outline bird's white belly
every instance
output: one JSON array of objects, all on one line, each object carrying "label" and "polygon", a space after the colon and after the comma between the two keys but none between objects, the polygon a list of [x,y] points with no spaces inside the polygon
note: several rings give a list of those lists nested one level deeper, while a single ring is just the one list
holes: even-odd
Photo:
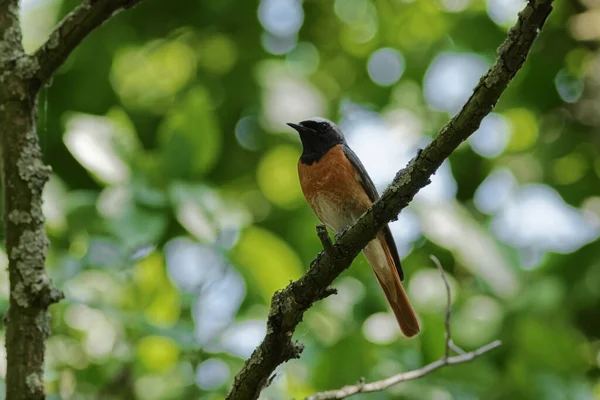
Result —
[{"label": "bird's white belly", "polygon": [[318,195],[314,201],[315,212],[320,220],[331,229],[337,233],[351,225],[357,220],[360,215],[356,215],[356,213],[339,203],[331,201],[326,195]]}]

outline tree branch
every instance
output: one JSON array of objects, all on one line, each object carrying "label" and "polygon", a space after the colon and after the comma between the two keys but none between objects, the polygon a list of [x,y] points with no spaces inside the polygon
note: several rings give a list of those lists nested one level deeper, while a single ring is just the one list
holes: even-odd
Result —
[{"label": "tree branch", "polygon": [[447,277],[443,268],[439,260],[436,256],[432,255],[430,257],[440,272],[446,289],[447,299],[447,307],[445,319],[445,358],[448,358],[450,355],[450,351],[452,350],[459,354],[464,354],[465,352],[453,343],[451,336],[451,326],[450,324],[452,308],[452,302],[450,286]]},{"label": "tree branch", "polygon": [[[328,391],[317,393],[306,398],[306,400],[340,400],[358,393],[376,392],[381,391],[400,383],[420,378],[432,372],[445,366],[458,364],[468,362],[489,351],[501,345],[499,339],[471,352],[466,353],[457,347],[452,342],[450,325],[452,305],[450,286],[443,268],[437,257],[431,255],[430,257],[440,271],[446,289],[447,303],[445,317],[445,351],[442,358],[419,369],[407,372],[401,373],[385,379],[369,383],[365,383],[363,378],[356,385],[349,385],[337,390]],[[450,357],[451,348],[456,350],[459,354],[458,356]]]},{"label": "tree branch", "polygon": [[7,355],[6,400],[40,400],[45,398],[43,375],[45,341],[50,331],[50,317],[48,307],[62,298],[62,293],[53,286],[44,268],[48,244],[44,226],[44,216],[42,212],[42,192],[52,170],[44,164],[35,129],[35,95],[30,95],[26,84],[10,74],[10,84],[3,88],[8,91],[2,93],[6,100],[0,98],[0,147],[2,151],[3,223],[5,238],[5,247],[9,262],[10,297],[6,320],[6,349]]},{"label": "tree branch", "polygon": [[330,237],[329,236],[326,226],[322,224],[316,226],[316,228],[317,234],[323,246],[323,249],[327,252],[331,253],[333,250],[333,244]]},{"label": "tree branch", "polygon": [[42,194],[44,186],[51,174],[51,169],[44,164],[36,130],[37,96],[41,85],[47,82],[76,46],[96,27],[100,25],[118,10],[135,5],[139,0],[88,0],[65,18],[42,47],[32,56],[26,56],[23,51],[19,21],[19,0],[0,0],[0,165],[3,189],[3,225],[6,251],[9,263],[10,297],[6,320],[6,335],[5,342],[7,355],[6,400],[45,400],[44,383],[44,368],[45,342],[50,333],[50,319],[49,306],[62,298],[62,293],[54,287],[45,269],[48,240],[45,230],[42,208]]},{"label": "tree branch", "polygon": [[6,324],[6,334],[5,341],[7,357],[6,386],[6,400],[44,399],[43,373],[45,341],[50,331],[48,305],[61,299],[62,293],[53,287],[44,268],[47,244],[41,205],[42,189],[50,174],[50,169],[43,164],[35,130],[35,97],[16,69],[21,67],[20,61],[24,56],[19,18],[18,0],[0,0],[0,164],[3,188],[3,225],[6,251],[9,263],[10,296],[8,311],[4,317]]},{"label": "tree branch", "polygon": [[[506,39],[499,47],[496,61],[479,82],[470,98],[460,111],[441,131],[436,138],[400,171],[378,201],[351,227],[336,241],[332,252],[322,252],[314,259],[305,275],[273,295],[268,319],[266,336],[235,377],[232,388],[227,398],[231,400],[241,400],[256,399],[270,376],[278,365],[300,356],[302,346],[291,340],[294,330],[303,317],[304,312],[316,301],[339,274],[349,267],[355,257],[376,235],[386,223],[397,218],[398,213],[407,206],[417,192],[429,183],[429,179],[448,156],[478,128],[483,118],[488,115],[509,83],[523,64],[534,41],[551,11],[553,0],[529,0],[527,5],[520,13],[517,23],[510,30]],[[460,356],[459,360],[477,356],[473,352]],[[455,359],[450,358],[445,361],[455,363]]]},{"label": "tree branch", "polygon": [[83,0],[82,4],[66,16],[53,31],[48,39],[31,57],[37,67],[34,73],[39,86],[46,84],[57,70],[66,60],[71,53],[83,40],[90,33],[121,10],[130,8],[138,4],[142,0]]},{"label": "tree branch", "polygon": [[459,364],[468,362],[487,352],[500,346],[501,342],[497,340],[477,349],[477,350],[452,357],[444,357],[436,361],[431,363],[420,369],[398,374],[382,380],[369,383],[359,382],[358,384],[347,386],[341,389],[318,393],[314,395],[307,397],[306,400],[336,400],[343,399],[358,393],[364,393],[381,391],[400,383],[420,378],[436,370],[446,366]]}]

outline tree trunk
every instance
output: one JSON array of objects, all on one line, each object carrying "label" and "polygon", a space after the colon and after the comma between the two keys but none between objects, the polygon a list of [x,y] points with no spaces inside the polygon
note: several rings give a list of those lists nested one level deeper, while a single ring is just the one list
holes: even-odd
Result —
[{"label": "tree trunk", "polygon": [[36,100],[38,91],[32,83],[30,72],[34,69],[24,53],[21,42],[21,33],[18,16],[18,0],[0,0],[0,92],[0,145],[2,162],[1,166],[3,190],[3,225],[6,251],[9,261],[10,295],[9,307],[6,317],[6,343],[7,359],[6,400],[36,400],[45,398],[43,375],[45,341],[50,331],[49,305],[59,300],[62,296],[61,292],[53,288],[44,268],[48,242],[44,227],[44,219],[42,211],[42,190],[50,175],[50,167],[44,166],[36,132]]},{"label": "tree trunk", "polygon": [[3,90],[0,102],[0,138],[2,151],[3,219],[6,252],[9,260],[10,294],[6,333],[7,369],[6,384],[8,400],[44,399],[43,367],[44,363],[45,341],[50,332],[50,316],[48,310],[49,305],[59,300],[63,294],[53,288],[44,268],[48,242],[44,227],[44,219],[42,211],[42,190],[50,175],[50,168],[44,165],[36,131],[36,91],[32,90],[27,83],[12,73],[5,72]]},{"label": "tree trunk", "polygon": [[22,37],[19,18],[19,0],[0,0],[0,151],[3,198],[3,225],[5,240],[5,248],[9,261],[10,296],[9,307],[6,317],[6,344],[7,357],[6,400],[36,400],[45,398],[43,375],[44,365],[45,341],[50,333],[50,321],[49,306],[63,298],[62,293],[53,286],[45,270],[45,262],[48,245],[42,210],[42,192],[51,172],[50,167],[44,165],[36,130],[37,98],[40,90],[84,38],[120,10],[135,6],[141,0],[96,0],[83,3],[64,18],[55,29],[46,43],[32,55],[25,54],[22,44]]}]

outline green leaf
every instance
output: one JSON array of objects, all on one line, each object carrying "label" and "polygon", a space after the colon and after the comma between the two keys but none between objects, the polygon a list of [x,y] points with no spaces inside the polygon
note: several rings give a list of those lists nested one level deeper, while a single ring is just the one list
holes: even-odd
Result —
[{"label": "green leaf", "polygon": [[106,220],[106,225],[111,233],[117,238],[121,240],[122,246],[132,251],[139,247],[154,244],[160,240],[166,229],[168,222],[167,216],[163,213],[144,209],[134,204],[128,204],[121,212],[120,214],[112,218]]},{"label": "green leaf", "polygon": [[236,240],[240,229],[249,222],[249,217],[245,209],[234,199],[225,198],[213,189],[205,185],[199,184],[192,184],[176,181],[169,186],[168,193],[178,221],[184,228],[203,243],[214,243],[218,241],[220,247],[230,248]]},{"label": "green leaf", "polygon": [[582,355],[578,350],[581,345],[581,340],[572,329],[567,326],[563,325],[559,321],[547,320],[542,321],[532,318],[522,318],[519,322],[515,333],[517,344],[523,354],[527,356],[529,363],[536,365],[541,366],[565,373],[573,373],[585,367]]},{"label": "green leaf", "polygon": [[190,90],[184,99],[165,119],[159,129],[158,138],[162,152],[165,171],[172,178],[189,178],[202,175],[212,168],[220,156],[222,143],[221,132],[214,111],[213,105],[208,92],[203,88],[198,86]]},{"label": "green leaf", "polygon": [[270,231],[254,226],[245,229],[233,252],[233,258],[237,265],[241,267],[245,275],[250,277],[264,299],[267,303],[275,291],[281,289],[292,280],[299,278],[303,269],[300,259],[294,250],[284,241]]},{"label": "green leaf", "polygon": [[179,357],[179,348],[176,342],[164,336],[146,336],[138,342],[137,349],[138,355],[142,363],[149,371],[160,372],[165,372],[174,367]]},{"label": "green leaf", "polygon": [[129,179],[131,172],[131,161],[141,147],[132,125],[125,113],[117,109],[112,109],[108,117],[99,116],[81,113],[73,113],[68,116],[66,124],[66,131],[63,138],[66,147],[82,166],[87,169],[98,182],[108,185],[123,183]]},{"label": "green leaf", "polygon": [[71,191],[66,199],[67,203],[66,211],[67,225],[67,231],[70,237],[83,232],[87,233],[94,232],[102,232],[102,221],[96,208],[97,193],[91,191]]}]

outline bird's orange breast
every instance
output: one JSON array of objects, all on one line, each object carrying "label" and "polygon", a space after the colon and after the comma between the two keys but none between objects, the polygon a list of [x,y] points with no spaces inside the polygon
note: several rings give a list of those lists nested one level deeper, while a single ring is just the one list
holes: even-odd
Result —
[{"label": "bird's orange breast", "polygon": [[309,165],[299,162],[298,169],[301,187],[307,201],[319,219],[337,231],[352,223],[359,216],[370,207],[371,202],[361,184],[358,173],[345,155],[341,144],[331,148],[320,160]]}]

